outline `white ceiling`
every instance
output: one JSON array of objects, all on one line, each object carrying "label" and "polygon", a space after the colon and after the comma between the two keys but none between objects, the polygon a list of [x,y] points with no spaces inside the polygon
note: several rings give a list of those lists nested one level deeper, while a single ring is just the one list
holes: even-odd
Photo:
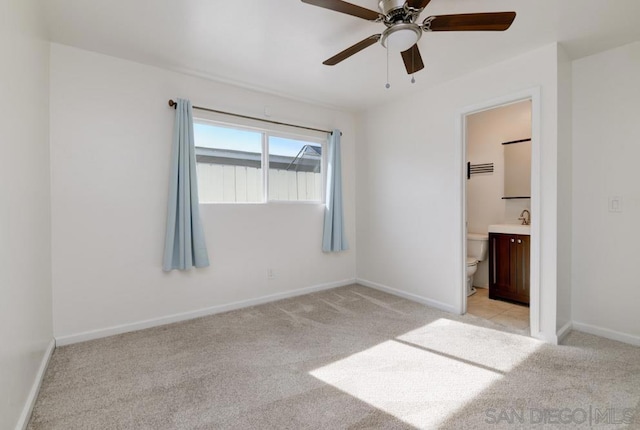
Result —
[{"label": "white ceiling", "polygon": [[[561,42],[572,58],[578,58],[640,39],[640,0],[432,0],[420,18],[435,14],[516,10],[518,15],[510,30],[503,33],[425,33],[419,43],[426,68],[415,75],[416,84],[410,83],[399,54],[392,56],[390,64],[390,89],[386,90],[386,50],[379,45],[374,45],[333,67],[322,65],[322,61],[370,35],[380,33],[384,26],[303,3],[299,0],[121,0],[99,1],[75,0],[46,0],[46,6],[51,40],[72,46],[295,98],[351,110],[361,110],[436,84],[555,41]],[[377,0],[350,0],[355,4],[376,10]]]}]

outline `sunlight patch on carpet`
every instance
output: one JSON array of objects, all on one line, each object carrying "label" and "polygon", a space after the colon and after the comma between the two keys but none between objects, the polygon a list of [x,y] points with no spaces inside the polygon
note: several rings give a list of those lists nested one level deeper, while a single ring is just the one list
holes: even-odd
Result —
[{"label": "sunlight patch on carpet", "polygon": [[444,318],[440,318],[432,323],[406,333],[397,337],[398,340],[454,357],[505,373],[510,371],[525,360],[545,343],[530,337],[464,323]]},{"label": "sunlight patch on carpet", "polygon": [[[385,342],[310,372],[312,376],[411,425],[421,428],[433,428],[442,423],[482,392],[503,377],[505,373],[524,360],[540,346],[540,342],[525,337],[469,325],[445,319],[440,319],[427,325]],[[510,349],[515,349],[512,358]]]}]

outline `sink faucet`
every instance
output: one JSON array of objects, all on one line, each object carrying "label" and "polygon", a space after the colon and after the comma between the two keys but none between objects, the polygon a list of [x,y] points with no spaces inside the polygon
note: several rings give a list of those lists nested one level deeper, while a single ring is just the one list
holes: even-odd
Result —
[{"label": "sink faucet", "polygon": [[530,225],[530,212],[526,209],[522,211],[519,218],[517,219],[522,220],[522,225]]}]

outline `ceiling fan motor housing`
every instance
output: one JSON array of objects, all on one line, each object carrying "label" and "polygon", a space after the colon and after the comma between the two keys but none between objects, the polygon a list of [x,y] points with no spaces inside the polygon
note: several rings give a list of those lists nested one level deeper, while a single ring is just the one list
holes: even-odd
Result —
[{"label": "ceiling fan motor housing", "polygon": [[389,48],[395,51],[405,51],[415,44],[420,39],[422,32],[421,28],[413,22],[417,14],[412,10],[406,9],[406,0],[380,0],[378,6],[381,12],[385,17],[384,24],[388,27],[382,34],[381,43],[385,48]]},{"label": "ceiling fan motor housing", "polygon": [[392,22],[399,18],[403,18],[405,14],[404,11],[405,0],[380,0],[378,6],[382,14],[386,16],[388,20],[392,21]]}]

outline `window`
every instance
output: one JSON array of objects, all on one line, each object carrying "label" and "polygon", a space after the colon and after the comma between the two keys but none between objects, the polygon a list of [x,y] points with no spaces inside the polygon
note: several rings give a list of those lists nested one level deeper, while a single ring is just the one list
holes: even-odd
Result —
[{"label": "window", "polygon": [[210,124],[194,123],[194,130],[198,183],[199,200],[203,203],[224,202],[260,202],[264,201],[262,162],[263,137],[261,132],[208,125]]},{"label": "window", "polygon": [[269,136],[269,200],[321,201],[322,193],[322,146],[318,143]]},{"label": "window", "polygon": [[[267,201],[321,202],[323,186],[323,141],[313,137],[293,138],[280,133],[223,125],[203,121],[194,123],[199,198],[201,203],[261,203]],[[268,166],[266,172],[263,166]]]}]

